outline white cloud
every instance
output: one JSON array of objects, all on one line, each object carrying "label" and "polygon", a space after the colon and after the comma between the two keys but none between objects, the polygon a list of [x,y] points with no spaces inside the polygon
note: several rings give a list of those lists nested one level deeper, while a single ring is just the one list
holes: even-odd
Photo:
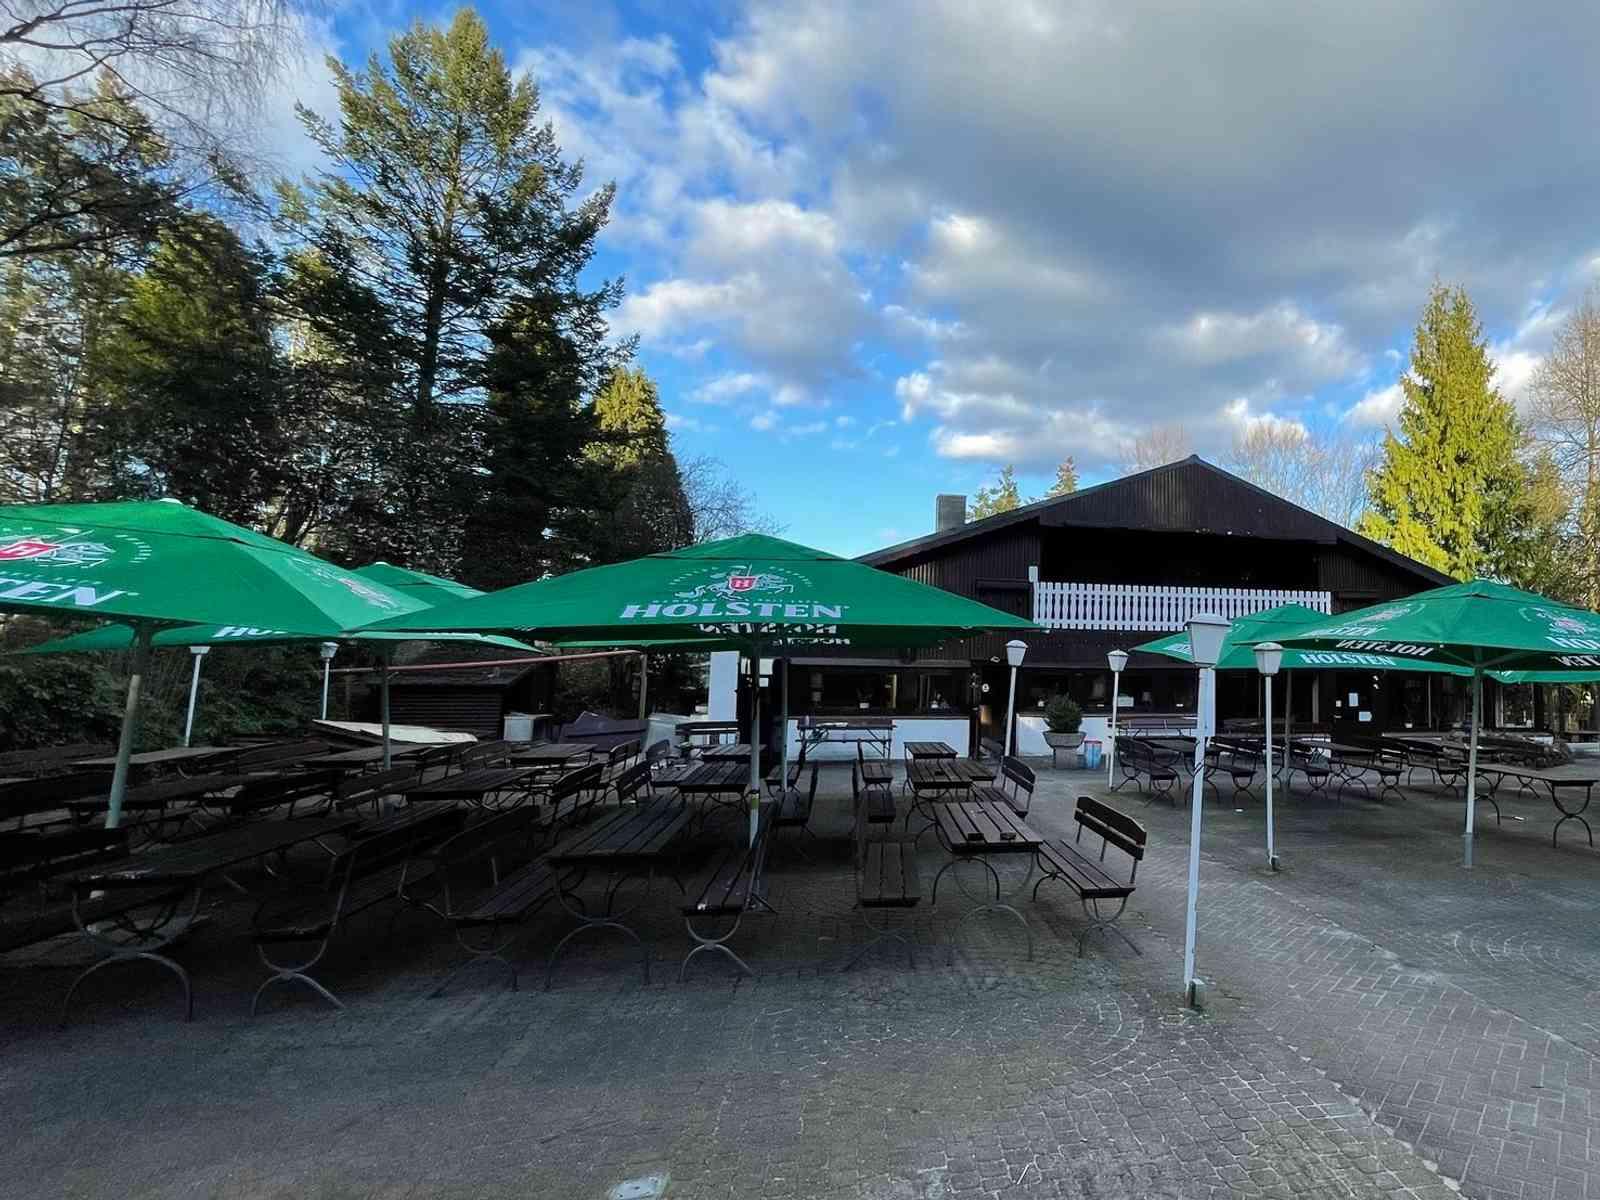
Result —
[{"label": "white cloud", "polygon": [[1384,427],[1393,423],[1399,413],[1404,397],[1401,384],[1397,381],[1379,389],[1370,390],[1344,414],[1344,420],[1353,426]]},{"label": "white cloud", "polygon": [[691,393],[691,399],[699,403],[715,405],[725,405],[740,397],[770,387],[770,381],[762,374],[750,372],[725,373],[712,378]]},{"label": "white cloud", "polygon": [[675,433],[711,434],[718,432],[718,426],[689,414],[666,412],[665,417],[666,428]]}]

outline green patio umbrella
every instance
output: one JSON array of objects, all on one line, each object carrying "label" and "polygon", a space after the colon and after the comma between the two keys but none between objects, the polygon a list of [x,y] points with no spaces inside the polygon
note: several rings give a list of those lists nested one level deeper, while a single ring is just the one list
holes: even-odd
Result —
[{"label": "green patio umbrella", "polygon": [[1473,698],[1464,835],[1464,862],[1470,867],[1475,823],[1475,785],[1484,675],[1496,670],[1524,672],[1556,673],[1556,681],[1576,681],[1583,673],[1600,671],[1600,615],[1499,583],[1481,579],[1445,587],[1328,618],[1277,638],[1285,647],[1300,650],[1369,653],[1399,658],[1408,664],[1443,663],[1471,670]]},{"label": "green patio umbrella", "polygon": [[107,816],[108,828],[119,823],[137,717],[137,704],[154,634],[165,628],[203,623],[225,629],[255,628],[286,631],[316,639],[335,637],[385,616],[403,615],[427,608],[421,601],[320,560],[308,552],[169,500],[0,507],[0,611],[99,618],[129,626],[134,654]]},{"label": "green patio umbrella", "polygon": [[[428,610],[425,622],[408,615],[375,622],[373,628],[525,632],[552,641],[742,650],[758,671],[759,656],[807,646],[828,645],[900,649],[933,644],[979,632],[1037,630],[1031,622],[943,590],[793,542],[761,535],[744,535],[524,584]],[[751,792],[759,790],[758,746],[751,758]]]},{"label": "green patio umbrella", "polygon": [[447,578],[393,565],[383,561],[378,561],[353,569],[353,573],[378,582],[390,588],[411,596],[429,605],[437,605],[449,600],[468,599],[485,593],[479,590]]}]

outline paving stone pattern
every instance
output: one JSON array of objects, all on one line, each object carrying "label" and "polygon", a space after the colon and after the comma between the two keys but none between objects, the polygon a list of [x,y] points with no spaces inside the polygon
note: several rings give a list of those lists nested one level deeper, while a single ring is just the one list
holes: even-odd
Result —
[{"label": "paving stone pattern", "polygon": [[[1210,805],[1205,841],[1200,969],[1212,997],[1203,1015],[1181,1008],[1179,986],[1187,813],[1124,791],[1110,799],[1151,826],[1152,850],[1126,923],[1145,956],[1099,936],[1076,958],[1081,912],[1063,889],[1047,884],[1027,913],[1035,948],[1002,916],[957,923],[970,902],[944,880],[938,911],[916,910],[917,970],[888,942],[847,973],[838,969],[867,936],[853,913],[842,771],[825,781],[816,842],[784,840],[771,871],[776,915],[748,917],[733,943],[758,972],[745,981],[717,956],[700,955],[680,985],[676,965],[688,946],[668,882],[636,914],[656,961],[645,985],[632,946],[613,936],[581,939],[543,992],[543,957],[566,927],[555,915],[533,922],[519,951],[522,991],[488,968],[462,975],[442,998],[428,993],[460,956],[450,935],[424,914],[362,919],[344,934],[320,974],[351,1006],[338,1015],[306,991],[285,989],[252,1021],[247,999],[263,974],[243,936],[249,905],[223,901],[177,952],[196,977],[197,1022],[182,1024],[170,975],[139,966],[97,974],[66,1030],[54,1024],[76,949],[25,956],[0,973],[0,1108],[11,1136],[0,1196],[603,1197],[626,1180],[665,1175],[671,1197],[1446,1197],[1529,1197],[1600,1195],[1589,1100],[1596,1045],[1594,875],[1600,860],[1567,825],[1560,851],[1547,843],[1553,812],[1530,799],[1506,806],[1530,819],[1483,831],[1476,870],[1459,869],[1458,804],[1417,790],[1390,804],[1292,797],[1279,806],[1284,873],[1261,869],[1259,806]],[[1068,834],[1073,795],[1106,793],[1091,775],[1045,772],[1031,821],[1056,836]],[[921,843],[924,880],[946,861],[929,834]]]}]

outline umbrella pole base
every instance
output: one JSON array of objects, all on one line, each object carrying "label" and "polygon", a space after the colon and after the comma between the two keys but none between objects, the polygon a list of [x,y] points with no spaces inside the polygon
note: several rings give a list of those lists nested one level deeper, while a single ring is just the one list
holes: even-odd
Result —
[{"label": "umbrella pole base", "polygon": [[1463,835],[1463,868],[1473,868],[1473,835],[1469,833]]}]

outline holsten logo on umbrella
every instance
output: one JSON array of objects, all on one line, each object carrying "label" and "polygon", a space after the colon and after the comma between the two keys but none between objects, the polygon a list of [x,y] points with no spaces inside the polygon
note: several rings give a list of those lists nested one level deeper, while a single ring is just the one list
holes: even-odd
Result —
[{"label": "holsten logo on umbrella", "polygon": [[671,580],[670,585],[674,588],[672,601],[627,604],[620,613],[621,620],[688,619],[712,620],[753,617],[816,622],[842,620],[848,605],[794,600],[798,588],[810,589],[811,580],[799,574],[771,568],[760,570],[744,565],[696,570]]},{"label": "holsten logo on umbrella", "polygon": [[[20,531],[14,525],[9,533],[0,533],[0,564],[43,564],[53,569],[80,570],[99,567],[129,550],[128,562],[138,564],[150,557],[150,546],[129,534],[112,534],[109,539],[114,545],[92,540],[63,537],[56,533],[29,533],[25,525]],[[49,579],[0,576],[0,598],[24,600],[82,608],[92,608],[112,598],[133,594],[125,589],[100,589],[87,582],[71,578]]]},{"label": "holsten logo on umbrella", "polygon": [[1600,651],[1600,623],[1588,621],[1579,614],[1563,610],[1538,607],[1529,607],[1521,610],[1521,614],[1524,618],[1545,623],[1547,640],[1557,648],[1585,651]]}]

